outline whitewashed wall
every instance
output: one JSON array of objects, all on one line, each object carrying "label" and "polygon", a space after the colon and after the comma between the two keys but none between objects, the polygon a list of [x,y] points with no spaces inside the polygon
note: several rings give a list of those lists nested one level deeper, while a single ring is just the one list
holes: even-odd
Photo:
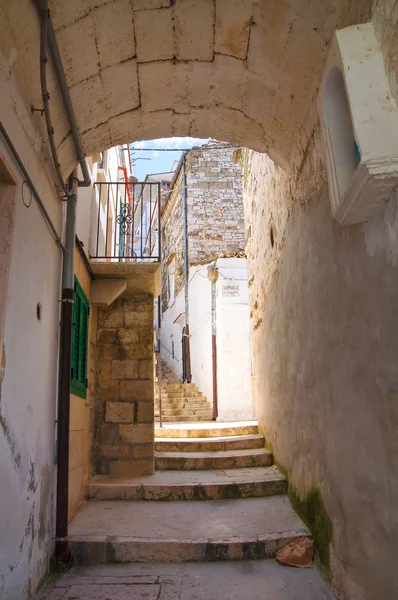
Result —
[{"label": "whitewashed wall", "polygon": [[[217,372],[219,421],[249,419],[253,418],[251,385],[250,348],[250,326],[247,263],[246,259],[218,259],[217,264],[220,274],[217,284],[217,351],[218,357]],[[211,285],[207,275],[207,265],[191,267],[189,272],[190,340],[192,380],[212,403],[212,354]],[[184,314],[174,323],[178,316],[185,311],[183,289],[171,307],[163,314],[161,338],[162,342],[161,351],[162,357],[179,376],[182,372],[181,337],[185,319]],[[171,353],[171,341],[174,341],[174,359]]]},{"label": "whitewashed wall", "polygon": [[[0,379],[0,597],[9,600],[23,600],[31,598],[39,582],[47,572],[53,548],[53,510],[55,467],[55,424],[57,389],[57,360],[61,255],[46,225],[34,199],[28,209],[22,202],[22,186],[23,178],[0,135],[0,152],[17,181],[15,220],[5,318],[3,367]],[[1,119],[42,199],[58,231],[62,231],[62,207],[40,161],[41,136],[33,126],[29,109],[24,106],[9,69],[0,69],[0,109]],[[31,195],[25,183],[23,191],[24,201],[29,205]],[[41,306],[41,320],[37,320],[36,309],[38,302]],[[4,59],[0,54],[1,67]]]},{"label": "whitewashed wall", "polygon": [[220,274],[217,283],[217,343],[218,371],[218,401],[219,421],[253,419],[251,376],[250,337],[250,314],[247,263],[246,259],[229,258],[217,260],[217,266]]}]

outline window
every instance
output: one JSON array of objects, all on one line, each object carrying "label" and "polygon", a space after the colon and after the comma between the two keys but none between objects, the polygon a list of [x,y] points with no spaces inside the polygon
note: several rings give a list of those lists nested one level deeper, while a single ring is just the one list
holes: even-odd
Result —
[{"label": "window", "polygon": [[73,310],[72,348],[71,369],[71,393],[86,399],[87,378],[86,380],[87,366],[88,327],[89,317],[89,303],[85,294],[76,277],[75,276],[74,292],[75,290]]},{"label": "window", "polygon": [[175,297],[175,257],[173,256],[169,261],[167,265],[167,277],[168,299],[168,305],[170,306],[174,303]]}]

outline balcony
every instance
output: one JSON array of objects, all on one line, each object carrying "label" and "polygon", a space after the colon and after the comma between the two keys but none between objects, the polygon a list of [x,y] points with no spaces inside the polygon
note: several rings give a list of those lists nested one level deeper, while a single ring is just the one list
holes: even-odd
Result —
[{"label": "balcony", "polygon": [[92,232],[90,246],[90,264],[97,280],[114,280],[112,286],[108,283],[104,288],[119,290],[123,287],[128,293],[150,293],[157,297],[160,293],[160,260],[161,255],[160,236],[160,213],[159,208],[160,182],[117,182],[97,181],[94,185],[94,197],[92,219]]}]

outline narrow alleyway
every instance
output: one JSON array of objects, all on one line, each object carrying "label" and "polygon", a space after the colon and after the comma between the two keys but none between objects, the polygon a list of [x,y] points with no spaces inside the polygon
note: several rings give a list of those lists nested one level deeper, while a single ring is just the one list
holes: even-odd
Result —
[{"label": "narrow alleyway", "polygon": [[58,580],[53,589],[48,589],[40,596],[40,600],[81,600],[93,597],[110,600],[149,598],[209,598],[217,595],[221,598],[240,598],[250,591],[251,597],[278,600],[330,598],[315,568],[303,571],[277,565],[274,559],[276,551],[294,539],[308,535],[308,531],[292,509],[286,494],[286,480],[274,465],[271,452],[264,448],[264,437],[259,434],[256,421],[236,423],[172,423],[156,428],[155,475],[129,479],[113,479],[106,476],[95,476],[87,486],[87,501],[70,524],[69,541],[77,566]]}]

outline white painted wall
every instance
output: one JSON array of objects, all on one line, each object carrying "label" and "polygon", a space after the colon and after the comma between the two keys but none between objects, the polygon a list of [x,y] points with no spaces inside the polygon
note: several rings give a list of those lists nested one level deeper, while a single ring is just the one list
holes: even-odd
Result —
[{"label": "white painted wall", "polygon": [[[61,254],[45,223],[34,199],[28,209],[22,202],[22,176],[0,135],[0,151],[15,176],[17,183],[15,222],[6,309],[4,335],[5,365],[2,383],[0,378],[0,570],[0,597],[9,600],[24,600],[31,597],[41,579],[46,574],[53,549],[53,523],[55,427],[57,388],[57,363]],[[62,206],[43,167],[39,162],[41,137],[33,126],[31,114],[24,106],[9,69],[0,69],[0,109],[1,119],[42,199],[58,231],[62,231]],[[24,201],[30,203],[30,191],[24,184]],[[41,304],[41,321],[36,316],[37,302]]]},{"label": "white painted wall", "polygon": [[[185,322],[185,317],[183,314],[175,324],[175,320],[185,310],[184,305],[184,293],[182,292],[176,297],[174,302],[162,316],[160,340],[161,342],[161,355],[163,359],[175,372],[179,377],[182,373],[182,349],[181,340],[182,332]],[[174,342],[174,358],[172,354],[172,342]]]},{"label": "white painted wall", "polygon": [[[79,189],[76,213],[76,232],[77,236],[82,243],[85,253],[89,256],[91,226],[92,208],[94,193],[93,185],[89,187],[80,187]],[[92,177],[92,181],[94,181],[97,173],[97,164],[93,162],[92,156],[87,159],[87,164]],[[79,168],[79,178],[83,178],[80,166]]]},{"label": "white painted wall", "polygon": [[247,263],[247,259],[229,258],[216,260],[219,273],[217,284],[217,343],[218,371],[218,409],[220,421],[253,419],[251,379],[250,326],[250,313]]},{"label": "white painted wall", "polygon": [[[250,327],[247,260],[238,258],[217,259],[217,264],[220,274],[216,287],[217,299],[217,347],[218,359],[217,370],[219,421],[253,419],[251,386]],[[191,267],[189,272],[190,340],[192,380],[212,403],[212,342],[211,311],[211,285],[207,275],[207,265]],[[162,358],[168,363],[179,376],[182,372],[181,336],[185,320],[184,314],[174,323],[178,316],[184,312],[184,291],[182,290],[171,307],[163,314],[161,337],[162,342],[161,349]],[[171,355],[171,344],[174,340],[175,358]]]},{"label": "white painted wall", "polygon": [[201,265],[190,269],[189,297],[190,313],[190,341],[191,361],[192,381],[197,384],[200,390],[206,396],[210,403],[212,403],[212,334],[211,311],[211,284],[207,276],[207,265]]}]

